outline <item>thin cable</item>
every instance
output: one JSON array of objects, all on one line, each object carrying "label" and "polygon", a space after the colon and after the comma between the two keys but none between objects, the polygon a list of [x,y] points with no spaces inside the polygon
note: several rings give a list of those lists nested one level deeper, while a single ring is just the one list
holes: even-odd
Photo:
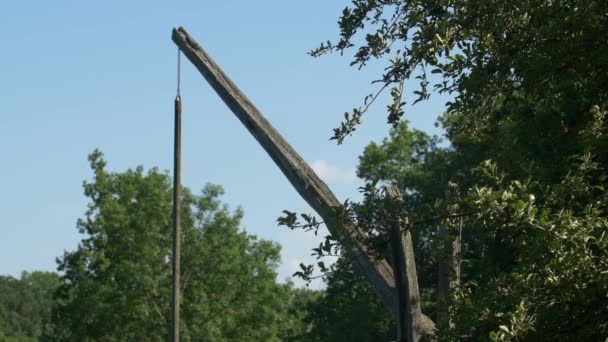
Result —
[{"label": "thin cable", "polygon": [[181,52],[179,48],[178,47],[177,56],[177,97],[180,97],[181,70]]}]

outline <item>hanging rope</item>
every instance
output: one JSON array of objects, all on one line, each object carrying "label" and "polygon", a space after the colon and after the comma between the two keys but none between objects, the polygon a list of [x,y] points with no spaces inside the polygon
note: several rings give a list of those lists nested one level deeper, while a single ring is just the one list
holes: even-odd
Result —
[{"label": "hanging rope", "polygon": [[180,96],[180,92],[181,74],[181,51],[178,47],[177,56],[177,98],[181,97]]}]

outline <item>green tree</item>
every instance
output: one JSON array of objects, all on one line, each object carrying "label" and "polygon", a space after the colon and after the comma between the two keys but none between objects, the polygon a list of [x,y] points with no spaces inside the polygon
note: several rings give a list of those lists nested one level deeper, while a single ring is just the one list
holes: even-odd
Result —
[{"label": "green tree", "polygon": [[[171,183],[168,176],[153,168],[145,174],[142,167],[121,173],[108,172],[101,152],[95,151],[89,158],[94,175],[93,181],[84,183],[85,194],[90,200],[85,217],[78,222],[78,230],[85,235],[75,252],[67,252],[59,260],[59,270],[63,273],[53,316],[54,330],[50,338],[55,340],[78,341],[106,340],[110,341],[165,340],[169,324],[171,276],[170,258],[171,248]],[[280,247],[275,243],[259,239],[239,229],[242,213],[240,209],[232,212],[217,199],[223,194],[222,187],[208,184],[199,195],[194,195],[187,189],[183,189],[182,206],[182,311],[181,328],[183,340],[242,341],[278,341],[285,332],[283,325],[292,323],[287,316],[287,306],[291,288],[275,283]]]},{"label": "green tree", "polygon": [[287,306],[287,316],[288,324],[284,324],[285,330],[282,334],[282,341],[311,341],[311,336],[315,336],[311,332],[315,326],[314,318],[316,317],[316,312],[314,308],[319,300],[322,296],[322,291],[305,288],[293,288],[290,281],[286,286],[291,290],[290,300]]},{"label": "green tree", "polygon": [[[497,339],[522,338],[534,340],[568,339],[583,336],[591,340],[603,336],[606,328],[606,303],[602,293],[608,293],[605,283],[608,266],[601,258],[608,250],[604,237],[607,225],[605,213],[606,194],[603,186],[607,174],[590,155],[572,159],[571,172],[560,184],[543,183],[532,177],[524,181],[514,180],[498,168],[496,162],[484,161],[480,167],[467,169],[459,151],[435,147],[420,154],[411,146],[420,146],[424,134],[409,130],[404,122],[381,144],[370,144],[361,157],[359,176],[372,181],[390,181],[408,190],[406,206],[413,220],[413,230],[417,239],[416,252],[421,288],[428,312],[434,312],[436,284],[438,246],[434,242],[434,225],[445,224],[443,220],[433,217],[432,212],[446,213],[440,202],[430,209],[429,204],[434,197],[441,201],[439,187],[446,183],[431,184],[433,179],[442,180],[445,173],[471,188],[462,201],[470,215],[465,216],[462,255],[463,286],[455,290],[449,304],[455,325],[448,331],[441,331],[439,336],[449,340],[468,335],[477,339]],[[602,137],[603,118],[598,115],[596,121],[584,133],[591,144]],[[433,162],[439,154],[449,157],[439,164]]]},{"label": "green tree", "polygon": [[[332,51],[345,53],[354,48],[353,65],[363,67],[374,59],[388,60],[385,73],[379,77],[380,92],[390,88],[392,100],[388,107],[388,121],[396,127],[405,112],[405,92],[415,94],[414,102],[428,100],[434,91],[452,94],[455,98],[447,104],[447,113],[440,119],[450,143],[448,167],[438,173],[437,164],[415,163],[400,157],[412,155],[407,149],[416,145],[416,138],[406,144],[390,141],[379,147],[370,147],[362,171],[372,179],[383,179],[402,184],[409,189],[405,203],[417,204],[422,199],[443,198],[428,179],[445,186],[445,176],[459,185],[463,193],[459,205],[470,213],[465,222],[466,247],[465,282],[454,292],[450,309],[455,320],[452,328],[439,332],[438,337],[456,339],[465,336],[478,340],[602,340],[608,332],[607,285],[608,267],[604,260],[608,252],[605,236],[608,213],[605,188],[607,173],[608,58],[601,51],[608,43],[608,2],[588,0],[566,1],[393,1],[356,0],[342,12],[339,22],[340,38],[336,43],[327,42],[311,53],[316,56]],[[365,98],[364,105],[346,114],[346,120],[333,133],[339,144],[354,130],[377,94]],[[446,217],[448,206],[437,212]],[[410,80],[418,80],[418,86],[411,87]]]},{"label": "green tree", "polygon": [[396,329],[394,323],[366,280],[353,267],[351,261],[342,256],[338,260],[332,273],[327,275],[326,280],[327,286],[319,298],[310,303],[308,307],[308,314],[306,319],[311,325],[311,329],[306,336],[306,341],[362,341],[389,341],[394,338]]},{"label": "green tree", "polygon": [[0,341],[36,341],[48,328],[53,300],[53,294],[59,286],[59,277],[56,273],[44,272],[22,272],[20,280],[7,276],[0,276]]},{"label": "green tree", "polygon": [[[415,95],[415,102],[429,99],[433,90],[453,94],[455,99],[448,103],[448,113],[459,113],[449,128],[449,132],[466,132],[472,141],[491,131],[517,132],[514,128],[536,133],[531,135],[517,134],[511,136],[511,143],[526,152],[536,151],[539,158],[561,159],[579,146],[578,130],[592,120],[591,108],[596,105],[605,110],[608,59],[601,51],[607,40],[608,21],[605,14],[608,5],[603,1],[588,0],[568,1],[538,1],[522,0],[503,2],[490,0],[460,1],[428,0],[398,1],[356,0],[343,11],[339,21],[340,37],[337,43],[326,42],[310,53],[315,57],[330,52],[346,53],[355,49],[351,64],[362,68],[376,58],[388,61],[385,73],[379,77],[380,91],[390,88],[393,101],[388,108],[388,123],[396,124],[404,113],[405,103],[403,96],[408,91]],[[366,98],[364,106],[349,113],[334,137],[340,141],[351,132],[376,96]],[[408,89],[403,82],[416,79],[420,85]],[[514,156],[519,153],[510,146],[495,146],[499,149],[512,150]],[[524,148],[531,138],[536,148]],[[568,142],[568,146],[555,143]]]}]

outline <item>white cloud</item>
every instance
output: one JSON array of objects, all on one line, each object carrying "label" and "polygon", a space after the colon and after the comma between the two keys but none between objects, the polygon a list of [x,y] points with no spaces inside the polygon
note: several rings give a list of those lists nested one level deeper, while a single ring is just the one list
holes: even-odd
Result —
[{"label": "white cloud", "polygon": [[327,182],[332,182],[351,183],[357,181],[356,170],[354,167],[350,168],[343,168],[331,164],[325,160],[316,160],[310,165],[320,178]]}]

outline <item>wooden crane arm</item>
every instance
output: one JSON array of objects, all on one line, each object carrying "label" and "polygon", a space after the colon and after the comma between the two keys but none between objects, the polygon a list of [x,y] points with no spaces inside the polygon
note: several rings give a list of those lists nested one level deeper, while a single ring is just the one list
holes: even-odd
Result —
[{"label": "wooden crane arm", "polygon": [[[343,237],[342,243],[346,251],[353,259],[357,267],[365,276],[394,318],[398,317],[396,306],[397,300],[392,267],[384,260],[377,260],[367,252],[366,248],[357,242],[357,237],[362,236],[363,232],[357,226],[335,222],[333,215],[334,209],[342,205],[329,188],[316,174],[312,169],[269,122],[253,104],[224,73],[205,51],[182,27],[178,29],[173,29],[172,38],[175,43],[193,64],[226,104],[264,149],[302,197],[324,220],[330,232],[334,235]],[[430,333],[434,330],[434,323],[425,316],[424,331]]]}]

